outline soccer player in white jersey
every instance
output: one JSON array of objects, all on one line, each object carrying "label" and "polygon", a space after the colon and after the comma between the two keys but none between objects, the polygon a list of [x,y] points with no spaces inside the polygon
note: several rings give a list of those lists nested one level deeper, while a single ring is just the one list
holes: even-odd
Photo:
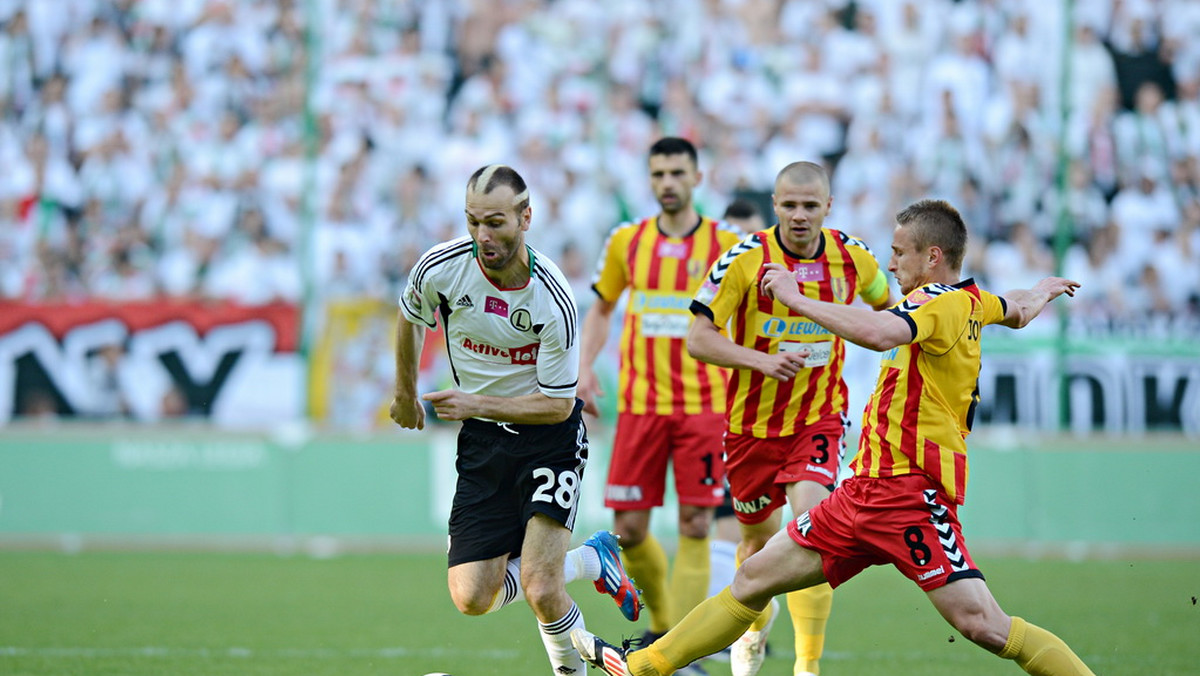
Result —
[{"label": "soccer player in white jersey", "polygon": [[[635,620],[641,607],[638,592],[622,568],[616,537],[605,530],[592,535],[581,547],[568,551],[589,444],[576,395],[579,363],[577,309],[569,284],[553,262],[524,243],[532,214],[528,189],[522,177],[509,166],[489,165],[476,170],[467,183],[465,212],[469,235],[435,246],[423,255],[411,271],[401,299],[396,336],[396,382],[390,417],[403,428],[424,429],[426,400],[441,419],[462,421],[456,460],[458,479],[449,523],[448,586],[455,605],[465,615],[483,615],[524,597],[539,621],[539,629],[555,675],[582,674],[586,667],[571,645],[570,631],[584,627],[583,617],[564,584],[580,577],[593,580],[597,590],[614,597],[627,619]],[[435,328],[440,319],[457,388],[417,396],[417,367],[426,328]]]}]

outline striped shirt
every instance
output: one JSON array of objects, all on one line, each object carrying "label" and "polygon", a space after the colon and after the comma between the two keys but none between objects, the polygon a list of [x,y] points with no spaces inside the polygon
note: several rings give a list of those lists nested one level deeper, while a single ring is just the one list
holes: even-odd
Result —
[{"label": "striped shirt", "polygon": [[718,327],[727,328],[731,339],[735,344],[770,354],[809,349],[806,365],[794,378],[784,383],[752,369],[734,369],[729,381],[730,398],[727,407],[728,432],[762,438],[796,435],[802,425],[810,424],[829,414],[844,412],[847,405],[847,391],[842,376],[845,342],[824,328],[762,294],[759,283],[761,269],[765,263],[779,263],[794,271],[802,293],[811,298],[850,305],[856,295],[872,306],[886,300],[888,292],[887,280],[867,245],[836,230],[824,229],[815,257],[801,260],[782,247],[776,226],[747,237],[725,254],[714,266],[692,303],[692,312],[707,314]]},{"label": "striped shirt", "polygon": [[578,377],[579,354],[577,310],[571,288],[556,265],[534,249],[528,247],[531,275],[525,286],[509,289],[499,287],[485,274],[477,258],[471,238],[464,236],[434,247],[422,255],[411,271],[398,305],[409,322],[435,328],[441,319],[454,379],[462,392],[510,398],[539,392],[551,398],[574,398]]},{"label": "striped shirt", "polygon": [[682,237],[667,236],[659,229],[657,216],[634,223],[624,223],[610,232],[594,278],[593,289],[606,302],[616,302],[627,287],[630,291],[621,338],[618,411],[623,413],[667,415],[677,413],[719,412],[725,407],[725,369],[696,361],[687,354],[685,342],[691,318],[688,307],[707,270],[725,250],[734,245],[742,236],[737,230],[712,219],[702,218],[693,231]]},{"label": "striped shirt", "polygon": [[885,477],[924,473],[940,484],[949,498],[961,504],[964,500],[968,471],[965,439],[970,431],[979,397],[978,382],[981,360],[980,332],[983,326],[1000,322],[1007,312],[1004,299],[978,288],[972,279],[953,285],[933,284],[913,290],[899,304],[887,310],[905,319],[913,332],[911,342],[883,353],[878,383],[864,414],[859,452],[851,467],[857,476]]}]

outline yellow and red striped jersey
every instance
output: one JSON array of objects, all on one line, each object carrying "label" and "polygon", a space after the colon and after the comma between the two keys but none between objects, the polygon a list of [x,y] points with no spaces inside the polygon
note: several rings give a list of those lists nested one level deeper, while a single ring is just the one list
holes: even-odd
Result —
[{"label": "yellow and red striped jersey", "polygon": [[718,260],[694,300],[691,311],[708,315],[718,327],[727,328],[731,340],[739,345],[767,353],[810,350],[805,369],[789,382],[781,382],[752,369],[734,369],[730,375],[727,420],[729,432],[763,438],[794,435],[804,425],[832,413],[844,411],[847,405],[846,386],[842,378],[845,342],[824,328],[762,294],[759,283],[762,265],[774,262],[793,270],[802,292],[810,298],[850,305],[857,294],[871,306],[883,302],[889,293],[886,278],[868,247],[861,241],[834,229],[824,229],[817,253],[810,259],[800,259],[782,246],[776,226],[747,237]]},{"label": "yellow and red striped jersey", "polygon": [[968,473],[966,442],[979,396],[978,381],[981,362],[980,332],[983,326],[1000,322],[1007,312],[1004,299],[978,288],[972,279],[954,285],[932,284],[914,290],[888,311],[906,319],[912,330],[912,341],[883,353],[879,381],[864,413],[859,452],[851,466],[857,476],[885,477],[924,473],[940,484],[950,499],[963,503]]},{"label": "yellow and red striped jersey", "polygon": [[607,238],[592,287],[603,300],[615,303],[627,287],[630,291],[621,338],[618,410],[623,413],[668,415],[678,413],[720,412],[725,405],[726,370],[699,362],[687,354],[685,341],[691,318],[688,307],[707,270],[722,253],[742,238],[739,230],[703,216],[693,231],[682,237],[667,236],[659,229],[657,216],[634,223],[624,223],[613,230]]}]

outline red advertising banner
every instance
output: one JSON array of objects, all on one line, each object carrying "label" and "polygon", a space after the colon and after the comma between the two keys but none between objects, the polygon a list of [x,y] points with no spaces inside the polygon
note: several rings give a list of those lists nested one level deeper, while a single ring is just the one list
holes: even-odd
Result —
[{"label": "red advertising banner", "polygon": [[0,335],[9,333],[27,323],[39,323],[59,340],[79,326],[110,319],[118,319],[132,332],[143,331],[171,321],[184,321],[202,335],[214,328],[249,321],[263,321],[271,325],[278,339],[277,352],[297,351],[299,334],[299,312],[296,306],[282,303],[259,306],[244,306],[227,303],[176,301],[121,303],[96,302],[65,304],[30,304],[0,301]]}]

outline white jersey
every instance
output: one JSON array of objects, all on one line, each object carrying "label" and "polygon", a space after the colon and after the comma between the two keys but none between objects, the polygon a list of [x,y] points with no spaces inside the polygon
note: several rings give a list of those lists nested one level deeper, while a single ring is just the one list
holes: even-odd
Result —
[{"label": "white jersey", "polygon": [[539,392],[551,398],[574,398],[578,379],[579,355],[576,303],[569,284],[555,263],[529,247],[531,278],[524,287],[501,290],[485,275],[470,237],[461,237],[436,246],[423,254],[411,271],[399,304],[407,320],[435,329],[440,316],[455,381],[462,392],[510,398]]}]

